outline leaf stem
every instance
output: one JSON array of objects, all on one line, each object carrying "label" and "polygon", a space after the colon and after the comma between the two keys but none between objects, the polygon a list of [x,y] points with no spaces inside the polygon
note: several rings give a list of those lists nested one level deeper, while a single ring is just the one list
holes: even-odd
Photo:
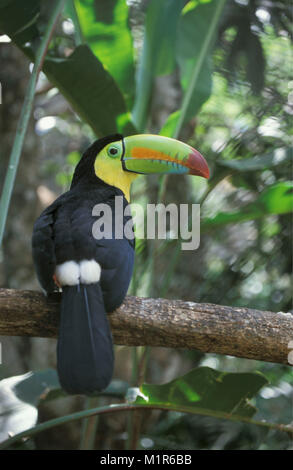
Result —
[{"label": "leaf stem", "polygon": [[35,91],[38,78],[41,69],[59,16],[66,0],[56,0],[46,29],[37,51],[33,68],[29,81],[28,86],[17,127],[16,133],[11,152],[0,202],[0,246],[1,248],[11,198],[20,157],[24,140],[33,106]]},{"label": "leaf stem", "polygon": [[[207,55],[213,41],[217,26],[223,10],[226,0],[218,0],[218,4],[214,14],[211,20],[210,26],[203,45],[193,71],[189,85],[184,96],[181,111],[174,131],[172,137],[178,140],[182,127],[185,122],[189,104],[193,93],[194,93],[204,60]],[[167,185],[168,175],[164,175],[161,180],[160,190],[159,192],[158,203],[161,203],[165,193]],[[172,260],[171,268],[173,273],[179,258],[178,244],[177,246],[176,253]],[[169,274],[165,281],[162,291],[166,294],[171,277]]]},{"label": "leaf stem", "polygon": [[194,68],[189,85],[184,96],[181,110],[173,136],[174,138],[178,138],[179,135],[186,118],[187,113],[189,104],[200,74],[204,60],[207,56],[212,43],[214,39],[214,37],[221,14],[225,4],[226,0],[218,0],[217,7],[213,16],[202,47],[197,61]]},{"label": "leaf stem", "polygon": [[201,409],[199,408],[193,411],[190,408],[183,405],[168,405],[161,403],[163,404],[118,404],[85,410],[77,412],[58,418],[53,419],[37,425],[18,434],[4,441],[0,444],[0,450],[6,449],[21,439],[29,438],[41,432],[66,423],[71,422],[96,415],[122,411],[133,411],[145,409],[151,410],[155,409],[169,411],[176,411],[184,413],[189,413],[233,421],[237,421],[255,425],[288,433],[293,435],[293,427],[289,425],[254,420],[248,417],[235,415],[220,411]]},{"label": "leaf stem", "polygon": [[[198,79],[203,65],[204,60],[207,56],[209,50],[213,41],[217,26],[225,4],[226,0],[218,0],[218,4],[214,14],[211,20],[211,22],[197,61],[194,67],[189,85],[184,95],[181,109],[177,123],[174,131],[172,137],[178,139],[179,136],[186,119],[188,109],[191,98],[196,88]],[[164,175],[161,181],[161,185],[164,189],[164,190],[160,191],[158,203],[162,202],[162,197],[163,199],[165,189],[167,184],[168,175]]]},{"label": "leaf stem", "polygon": [[76,46],[78,46],[84,44],[85,42],[80,23],[74,0],[69,0],[68,5],[67,7],[73,23],[74,27],[74,34]]},{"label": "leaf stem", "polygon": [[[85,419],[84,419],[82,423],[81,435],[80,446],[80,450],[93,450],[95,441],[96,432],[98,424],[99,415],[98,414]],[[96,407],[99,403],[101,397],[90,397],[86,399],[86,404],[85,408],[88,409]]]},{"label": "leaf stem", "polygon": [[147,35],[145,35],[142,52],[138,69],[137,73],[136,88],[136,97],[135,102],[132,113],[133,121],[137,130],[144,133],[147,121],[147,112],[148,112],[151,95],[153,80],[152,64]]}]

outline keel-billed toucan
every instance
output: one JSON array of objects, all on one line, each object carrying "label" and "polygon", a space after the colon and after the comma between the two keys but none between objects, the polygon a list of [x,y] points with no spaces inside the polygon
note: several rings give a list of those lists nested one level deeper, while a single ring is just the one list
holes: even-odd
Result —
[{"label": "keel-billed toucan", "polygon": [[[32,237],[33,258],[37,275],[42,287],[48,294],[62,288],[61,313],[57,350],[57,369],[61,385],[68,393],[79,394],[89,394],[104,389],[111,380],[114,362],[112,340],[106,312],[111,312],[121,305],[125,296],[131,279],[134,260],[134,240],[127,237],[115,239],[115,196],[122,196],[124,209],[128,204],[131,182],[140,174],[160,173],[164,174],[190,174],[208,178],[209,170],[206,162],[199,152],[188,145],[173,139],[154,135],[136,135],[124,138],[118,133],[97,140],[86,150],[75,169],[70,190],[62,195],[42,213],[35,223]],[[113,212],[113,238],[97,238],[93,236],[93,225],[97,218],[93,213],[93,207],[100,203],[107,204]],[[131,218],[130,214],[119,219],[125,225]]]}]

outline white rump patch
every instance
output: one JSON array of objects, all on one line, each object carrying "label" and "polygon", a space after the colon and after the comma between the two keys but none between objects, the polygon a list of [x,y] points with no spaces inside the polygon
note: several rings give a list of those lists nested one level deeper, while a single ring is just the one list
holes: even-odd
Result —
[{"label": "white rump patch", "polygon": [[100,280],[101,272],[101,268],[99,264],[94,260],[86,261],[88,260],[82,260],[79,266],[80,268],[80,282],[82,283],[89,284],[98,282]]},{"label": "white rump patch", "polygon": [[56,266],[56,272],[55,272],[57,280],[61,286],[71,286],[79,284],[79,283],[90,284],[98,282],[100,280],[101,272],[101,268],[99,264],[94,260],[84,260],[78,263],[74,261],[68,261]]},{"label": "white rump patch", "polygon": [[58,265],[57,265],[55,274],[57,279],[61,286],[62,285],[66,285],[71,286],[79,284],[79,277],[80,273],[79,264],[74,261],[68,261]]}]

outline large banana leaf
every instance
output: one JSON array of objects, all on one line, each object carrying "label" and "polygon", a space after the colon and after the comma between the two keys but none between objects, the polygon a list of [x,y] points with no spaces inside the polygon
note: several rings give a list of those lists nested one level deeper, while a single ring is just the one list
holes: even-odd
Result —
[{"label": "large banana leaf", "polygon": [[126,100],[129,105],[132,103],[134,92],[134,63],[132,38],[128,22],[128,6],[125,0],[110,1],[108,0],[76,0],[75,4],[83,36],[89,46],[96,56],[104,65],[115,80],[123,93]]},{"label": "large banana leaf", "polygon": [[[104,67],[87,45],[81,45],[74,50],[72,54],[67,57],[61,57],[51,50],[44,63],[43,70],[53,84],[59,88],[73,108],[85,122],[89,124],[98,136],[109,134],[119,131],[126,135],[135,133],[125,101],[119,88],[112,76]],[[0,0],[0,28],[5,33],[27,54],[30,59],[34,61],[34,51],[41,37],[42,26],[40,12],[40,0],[27,0],[23,2],[16,0]]]},{"label": "large banana leaf", "polygon": [[125,136],[136,132],[130,120],[130,116],[127,111],[124,99],[116,83],[112,77],[103,66],[87,45],[82,45],[77,47],[69,57],[63,59],[57,58],[51,58],[46,59],[43,69],[52,83],[57,86],[62,93],[82,119],[88,123],[98,136],[110,134],[120,130]]}]

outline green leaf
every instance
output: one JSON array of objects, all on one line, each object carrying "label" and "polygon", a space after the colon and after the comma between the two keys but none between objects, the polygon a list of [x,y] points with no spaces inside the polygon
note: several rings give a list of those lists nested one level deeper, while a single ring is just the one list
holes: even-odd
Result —
[{"label": "green leaf", "polygon": [[[98,136],[119,132],[125,135],[134,134],[136,131],[133,125],[122,94],[114,79],[92,52],[87,45],[81,45],[68,57],[47,56],[43,66],[43,70],[53,84],[58,88],[82,119],[89,124]],[[36,44],[41,38],[38,27],[38,13],[37,6],[39,2],[28,1],[28,8],[27,3],[11,0],[7,6],[0,3],[0,28],[28,55],[30,59],[34,60],[32,47],[25,44],[29,41]],[[17,22],[13,16],[13,8],[15,9]],[[28,15],[35,15],[31,17],[31,23],[28,23]]]},{"label": "green leaf", "polygon": [[175,46],[178,20],[182,8],[184,4],[184,0],[151,0],[148,5],[145,24],[144,40],[143,44],[142,53],[139,61],[136,82],[136,94],[135,103],[133,109],[133,117],[136,127],[142,132],[145,130],[151,98],[154,77],[157,75],[165,75],[171,73],[175,67]]},{"label": "green leaf", "polygon": [[[293,433],[292,426],[264,421],[257,421],[250,418],[257,410],[249,402],[263,385],[267,384],[266,378],[258,373],[227,373],[214,370],[207,367],[201,367],[165,385],[143,385],[139,391],[135,393],[136,403],[117,404],[88,409],[50,420],[37,425],[5,440],[0,446],[1,450],[8,448],[15,444],[21,439],[34,436],[43,431],[78,420],[101,414],[149,409],[159,409],[167,411],[176,411],[203,415],[250,423],[269,429],[274,429],[288,433]],[[127,392],[129,400],[134,401]]]},{"label": "green leaf", "polygon": [[231,415],[250,418],[257,410],[248,402],[267,382],[266,378],[258,373],[228,373],[215,370],[208,367],[200,367],[166,384],[160,385],[156,385],[144,384],[140,389],[140,393],[135,402],[135,404],[145,403],[149,405],[166,405],[172,409],[183,409],[187,412],[205,414],[210,416]]},{"label": "green leaf", "polygon": [[175,56],[175,46],[177,34],[177,26],[180,14],[180,13],[184,5],[184,0],[168,0],[168,3],[164,0],[151,0],[148,7],[145,28],[145,41],[147,42],[151,65],[154,75],[166,75],[172,73],[176,65]]},{"label": "green leaf", "polygon": [[178,110],[169,115],[166,121],[160,131],[160,135],[168,137],[172,137],[174,135],[178,120],[179,120],[180,114],[180,110]]},{"label": "green leaf", "polygon": [[128,6],[125,0],[76,0],[75,5],[84,38],[97,58],[102,62],[104,66],[114,78],[123,93],[127,103],[130,105],[133,99],[134,87],[134,67],[132,38],[128,23]]},{"label": "green leaf", "polygon": [[[210,59],[211,45],[212,38],[209,34],[213,18],[218,8],[218,0],[203,3],[196,1],[187,4],[180,18],[178,29],[178,39],[176,51],[176,55],[180,70],[181,85],[184,91],[186,91],[191,80],[194,69],[201,59],[200,55],[208,40],[207,52],[200,66],[200,70],[196,81],[196,85],[194,89],[187,109],[185,121],[187,121],[196,115],[201,106],[210,97],[212,86],[212,79]],[[212,31],[212,36],[214,36],[215,31]]]},{"label": "green leaf", "polygon": [[178,138],[183,125],[196,115],[203,104],[210,97],[212,85],[211,66],[211,51],[218,25],[225,2],[225,0],[212,0],[196,1],[194,0],[186,5],[179,20],[176,53],[177,62],[179,63],[181,84],[184,92],[182,107],[179,114],[172,114],[167,121],[161,132],[164,135],[170,135],[170,130],[173,129],[172,137]]},{"label": "green leaf", "polygon": [[252,171],[261,170],[273,167],[286,162],[292,159],[292,152],[293,146],[288,148],[279,148],[267,154],[251,158],[227,160],[218,160],[217,163],[223,166],[239,171]]},{"label": "green leaf", "polygon": [[293,183],[291,181],[278,183],[267,188],[261,193],[257,200],[252,203],[250,203],[243,207],[239,210],[234,212],[220,212],[213,217],[204,219],[201,224],[201,230],[203,231],[210,228],[225,225],[231,223],[238,223],[250,220],[258,219],[271,214],[279,215],[292,212],[293,210]]},{"label": "green leaf", "polygon": [[268,214],[282,214],[289,213],[293,211],[293,182],[287,181],[288,182],[283,182],[273,185],[262,192],[259,199],[259,202]]},{"label": "green leaf", "polygon": [[26,0],[25,2],[21,2],[18,0],[0,0],[0,25],[2,30],[19,46],[23,46],[26,42],[30,41],[34,38],[39,36],[37,21],[39,19],[40,11],[40,0]]},{"label": "green leaf", "polygon": [[[59,88],[60,91],[71,104],[75,110],[93,129],[97,135],[107,135],[118,131],[122,132],[126,135],[135,133],[135,130],[130,120],[123,97],[117,85],[112,77],[98,60],[87,45],[83,45],[76,48],[70,56],[64,59],[52,57],[46,59],[43,69],[52,83]],[[124,117],[124,121],[120,119]]]}]

